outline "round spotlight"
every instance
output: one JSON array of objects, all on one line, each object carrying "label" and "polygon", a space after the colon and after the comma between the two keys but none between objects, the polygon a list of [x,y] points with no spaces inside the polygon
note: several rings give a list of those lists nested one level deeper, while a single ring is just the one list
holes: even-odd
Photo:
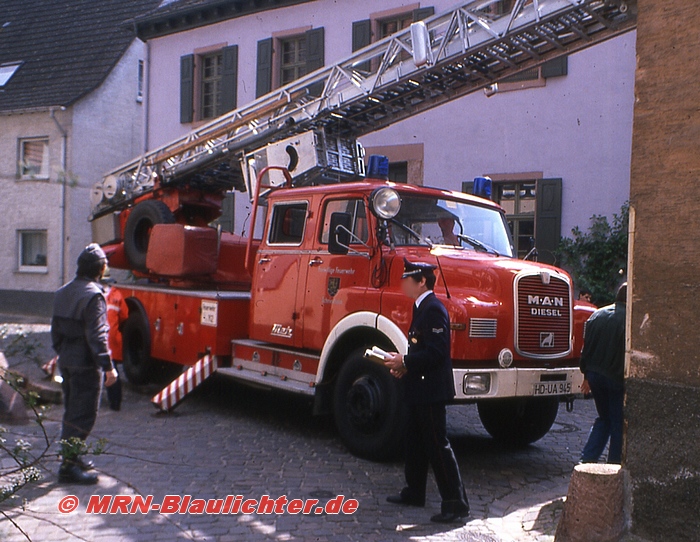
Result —
[{"label": "round spotlight", "polygon": [[393,218],[399,213],[401,206],[401,198],[397,191],[389,187],[382,187],[376,189],[371,196],[371,208],[373,212],[378,218],[387,220]]},{"label": "round spotlight", "polygon": [[498,361],[500,366],[504,368],[508,368],[512,365],[514,358],[512,351],[507,348],[503,348],[500,352],[498,356]]}]

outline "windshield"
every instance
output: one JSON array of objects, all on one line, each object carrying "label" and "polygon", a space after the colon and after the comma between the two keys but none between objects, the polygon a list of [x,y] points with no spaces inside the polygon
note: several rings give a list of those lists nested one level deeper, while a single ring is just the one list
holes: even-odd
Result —
[{"label": "windshield", "polygon": [[393,242],[398,245],[439,244],[460,247],[466,250],[474,250],[486,252],[496,252],[503,256],[512,257],[511,241],[502,214],[497,210],[452,200],[418,196],[402,196],[401,210],[396,217],[395,221],[412,230],[429,241],[420,240],[408,230],[396,224],[390,224],[390,232]]}]

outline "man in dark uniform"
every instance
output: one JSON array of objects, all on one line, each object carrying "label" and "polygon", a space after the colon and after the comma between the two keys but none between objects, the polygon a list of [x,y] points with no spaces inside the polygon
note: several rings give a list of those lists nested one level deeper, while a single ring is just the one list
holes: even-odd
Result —
[{"label": "man in dark uniform", "polygon": [[614,304],[599,309],[590,317],[586,324],[583,350],[580,359],[580,368],[585,378],[582,388],[584,394],[592,393],[598,415],[582,453],[580,461],[584,463],[596,463],[610,440],[607,463],[620,464],[622,459],[624,391],[624,365],[627,283],[619,288]]},{"label": "man in dark uniform", "polygon": [[[107,262],[106,255],[99,245],[93,243],[84,249],[79,256],[76,277],[57,291],[55,295],[51,332],[53,347],[58,355],[58,366],[63,377],[64,411],[61,440],[75,438],[85,441],[95,423],[103,378],[106,386],[112,385],[118,378],[110,357],[108,345],[108,330],[106,301],[98,282],[105,270]],[[70,483],[93,484],[97,482],[97,475],[86,472],[92,467],[91,463],[83,461],[75,451],[75,446],[64,446],[61,453],[63,461],[59,470],[59,482]]]},{"label": "man in dark uniform", "polygon": [[432,291],[435,281],[434,266],[422,263],[414,263],[404,260],[404,273],[402,277],[402,289],[407,296],[415,300],[409,335],[408,355],[393,353],[385,363],[395,377],[402,379],[409,415],[406,443],[406,455],[405,474],[407,485],[400,494],[386,498],[389,503],[424,507],[425,502],[428,466],[432,467],[442,500],[441,513],[431,517],[431,521],[445,523],[456,521],[469,515],[469,507],[458,466],[446,434],[446,405],[455,396],[450,355],[450,326],[448,312]]}]

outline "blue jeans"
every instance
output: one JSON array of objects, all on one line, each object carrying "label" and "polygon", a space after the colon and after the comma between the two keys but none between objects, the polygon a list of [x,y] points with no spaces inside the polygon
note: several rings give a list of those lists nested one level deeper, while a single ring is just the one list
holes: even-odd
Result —
[{"label": "blue jeans", "polygon": [[598,415],[591,430],[588,440],[582,452],[581,462],[588,463],[597,463],[609,440],[608,463],[621,464],[622,450],[623,426],[624,384],[597,373],[589,371],[587,377],[596,407]]}]

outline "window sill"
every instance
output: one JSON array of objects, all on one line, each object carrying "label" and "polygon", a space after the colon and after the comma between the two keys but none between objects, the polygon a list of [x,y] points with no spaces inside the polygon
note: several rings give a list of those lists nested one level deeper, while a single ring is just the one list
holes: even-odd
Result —
[{"label": "window sill", "polygon": [[32,181],[48,182],[51,180],[50,179],[47,175],[46,177],[42,176],[20,176],[16,179],[21,182]]},{"label": "window sill", "polygon": [[546,86],[546,78],[538,78],[540,79],[527,80],[525,81],[498,83],[498,93],[508,92],[528,89],[533,88],[540,88]]},{"label": "window sill", "polygon": [[16,271],[16,273],[21,274],[48,274],[48,267],[36,266],[20,266]]}]

